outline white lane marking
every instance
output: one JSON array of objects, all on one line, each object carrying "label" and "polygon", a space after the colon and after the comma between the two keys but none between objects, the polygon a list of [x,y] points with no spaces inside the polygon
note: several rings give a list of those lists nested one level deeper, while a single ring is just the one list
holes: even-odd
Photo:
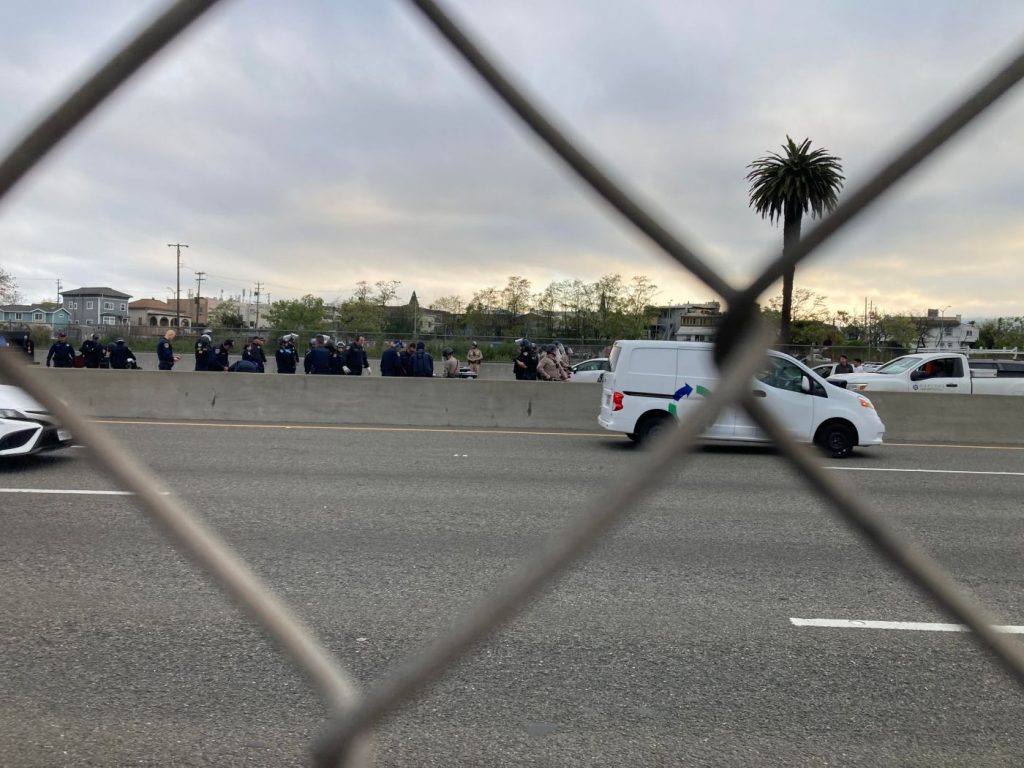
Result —
[{"label": "white lane marking", "polygon": [[903,468],[850,467],[843,466],[826,466],[825,469],[833,470],[875,472],[929,473],[942,474],[981,475],[1024,476],[1024,472],[994,471],[953,470],[933,469]]},{"label": "white lane marking", "polygon": [[569,437],[623,437],[619,434],[609,432],[599,433],[568,431],[545,431],[463,427],[459,428],[437,427],[354,426],[338,425],[253,424],[224,422],[209,422],[94,419],[90,423],[133,426],[206,427],[238,429],[289,430],[299,430],[314,431],[318,430],[364,432],[428,432],[466,434],[535,435]]},{"label": "white lane marking", "polygon": [[986,450],[1024,451],[1024,446],[1000,445],[985,445],[930,443],[910,443],[888,442],[883,443],[887,447],[904,447],[927,448],[955,449]]},{"label": "white lane marking", "polygon": [[[0,493],[50,494],[51,495],[97,495],[120,496],[131,496],[136,495],[132,492],[107,490],[53,489],[23,488],[0,488]],[[160,495],[169,495],[169,492],[163,491]]]},{"label": "white lane marking", "polygon": [[[948,623],[914,622],[827,619],[812,619],[790,618],[790,622],[795,626],[806,627],[815,627],[915,631],[948,632],[970,632],[969,628],[963,625]],[[993,627],[996,631],[1009,634],[1024,634],[1024,626],[997,625]]]}]

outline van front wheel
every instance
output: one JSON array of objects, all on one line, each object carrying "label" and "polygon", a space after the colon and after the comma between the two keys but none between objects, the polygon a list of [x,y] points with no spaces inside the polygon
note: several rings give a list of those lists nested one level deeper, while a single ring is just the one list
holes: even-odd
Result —
[{"label": "van front wheel", "polygon": [[824,425],[819,434],[819,444],[835,458],[846,458],[850,456],[856,443],[855,435],[852,429],[843,423],[836,422]]},{"label": "van front wheel", "polygon": [[638,424],[634,433],[636,442],[643,444],[655,438],[667,430],[671,423],[669,415],[648,414]]}]

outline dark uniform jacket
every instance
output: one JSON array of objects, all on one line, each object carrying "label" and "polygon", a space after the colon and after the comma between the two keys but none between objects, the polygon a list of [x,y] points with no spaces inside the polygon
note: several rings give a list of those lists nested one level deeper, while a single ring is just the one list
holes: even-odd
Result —
[{"label": "dark uniform jacket", "polygon": [[73,367],[75,353],[73,347],[65,341],[58,341],[50,347],[46,360],[46,365],[49,366],[52,359],[54,367]]}]

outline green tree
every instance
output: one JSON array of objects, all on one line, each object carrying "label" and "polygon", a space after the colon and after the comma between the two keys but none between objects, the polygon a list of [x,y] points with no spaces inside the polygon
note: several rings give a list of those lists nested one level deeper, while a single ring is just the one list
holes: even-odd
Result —
[{"label": "green tree", "polygon": [[364,299],[352,298],[341,303],[338,308],[338,319],[340,327],[353,334],[357,332],[366,333],[375,333],[382,330],[384,315],[382,306],[374,301]]},{"label": "green tree", "polygon": [[511,327],[515,327],[519,316],[529,311],[531,295],[530,291],[531,285],[529,279],[514,275],[509,277],[506,286],[501,292],[501,297],[504,308],[509,312]]},{"label": "green tree", "polygon": [[917,346],[920,336],[918,325],[912,317],[897,315],[886,315],[879,318],[875,325],[877,342],[880,346],[885,345],[912,349]]},{"label": "green tree", "polygon": [[326,311],[325,303],[322,298],[307,294],[300,299],[275,301],[267,313],[267,321],[273,328],[286,331],[311,330],[319,329],[323,324]]},{"label": "green tree", "polygon": [[621,330],[617,335],[624,338],[640,338],[654,322],[656,317],[656,312],[652,304],[654,298],[658,292],[657,286],[645,275],[637,275],[632,277],[630,284],[626,287],[620,302],[617,313],[621,318]]},{"label": "green tree", "polygon": [[241,313],[238,304],[233,300],[229,299],[219,302],[211,313],[209,319],[211,325],[222,328],[241,328],[245,326],[245,321]]},{"label": "green tree", "polygon": [[[842,173],[841,159],[822,149],[810,150],[811,143],[808,138],[798,145],[787,135],[787,143],[782,146],[783,154],[772,152],[748,165],[747,179],[751,184],[749,192],[749,205],[759,214],[774,224],[783,221],[783,249],[789,252],[800,240],[802,216],[806,213],[819,218],[835,208],[845,179]],[[790,342],[791,303],[796,266],[786,270],[783,279],[779,340],[782,345]]]}]

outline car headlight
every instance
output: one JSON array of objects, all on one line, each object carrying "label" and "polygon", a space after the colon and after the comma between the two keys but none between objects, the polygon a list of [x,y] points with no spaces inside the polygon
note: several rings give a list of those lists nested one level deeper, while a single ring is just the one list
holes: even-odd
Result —
[{"label": "car headlight", "polygon": [[0,418],[16,420],[32,420],[27,415],[20,411],[15,409],[10,409],[0,408]]}]

